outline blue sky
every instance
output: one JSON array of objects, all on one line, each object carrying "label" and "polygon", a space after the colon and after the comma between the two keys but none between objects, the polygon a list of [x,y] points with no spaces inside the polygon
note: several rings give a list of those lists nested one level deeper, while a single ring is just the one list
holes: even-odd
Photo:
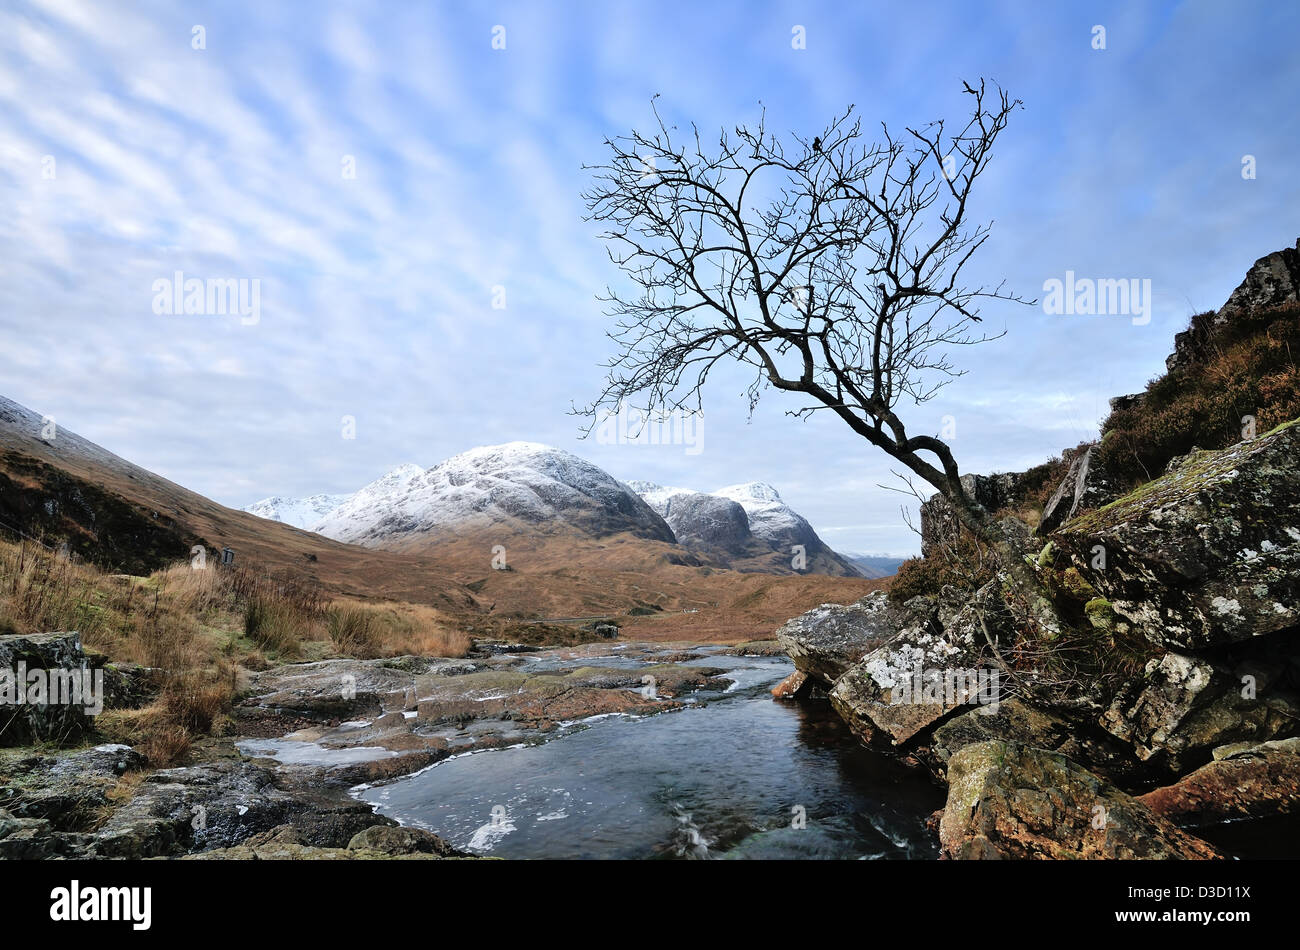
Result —
[{"label": "blue sky", "polygon": [[[1152,280],[1154,317],[1143,327],[1122,316],[1048,316],[1041,308],[997,306],[983,314],[1004,339],[958,355],[970,373],[906,417],[915,431],[937,431],[951,414],[956,456],[965,471],[1018,470],[1093,435],[1112,395],[1138,390],[1156,372],[1191,313],[1219,307],[1256,257],[1294,243],[1300,232],[1299,8],[1291,3],[968,4],[718,3],[91,3],[18,0],[0,11],[0,392],[144,466],[224,503],[239,507],[265,496],[351,491],[404,461],[427,466],[473,446],[526,438],[580,453],[618,477],[708,489],[743,480],[769,481],[840,550],[907,553],[919,545],[901,517],[888,461],[830,418],[801,423],[783,414],[795,404],[772,394],[747,421],[740,375],[722,375],[706,394],[703,449],[583,442],[568,407],[594,397],[609,349],[598,291],[618,279],[582,210],[583,164],[602,160],[602,138],[646,125],[653,94],[668,119],[712,129],[752,120],[764,103],[770,128],[812,134],[848,103],[893,127],[963,114],[962,79],[993,78],[1023,100],[974,199],[973,218],[996,224],[970,274],[1041,299],[1044,280],[1065,275]],[[179,271],[190,277],[259,279],[261,319],[154,313],[154,282]],[[1095,25],[1106,27],[1106,49],[1092,49]],[[1256,178],[1242,178],[1244,155],[1255,156]],[[806,49],[791,48],[794,26],[805,28]],[[355,417],[355,439],[342,438],[342,417]],[[505,27],[505,49],[492,49],[495,26]],[[345,155],[355,158],[356,178],[343,177]]]}]

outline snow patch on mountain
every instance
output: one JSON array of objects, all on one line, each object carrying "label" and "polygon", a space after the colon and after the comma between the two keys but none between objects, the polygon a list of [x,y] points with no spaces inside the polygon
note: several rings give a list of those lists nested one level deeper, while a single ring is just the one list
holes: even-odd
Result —
[{"label": "snow patch on mountain", "polygon": [[815,532],[806,520],[782,501],[778,491],[768,483],[751,482],[724,487],[711,492],[701,492],[691,489],[661,486],[649,481],[633,481],[628,483],[653,508],[662,516],[666,517],[671,499],[678,495],[706,495],[735,501],[743,508],[748,518],[750,533],[768,543],[779,546],[808,542],[810,538],[815,538]]},{"label": "snow patch on mountain", "polygon": [[276,496],[259,501],[242,509],[247,512],[270,520],[282,522],[301,529],[310,530],[327,515],[353,496],[346,494],[317,494],[303,498],[288,498]]}]

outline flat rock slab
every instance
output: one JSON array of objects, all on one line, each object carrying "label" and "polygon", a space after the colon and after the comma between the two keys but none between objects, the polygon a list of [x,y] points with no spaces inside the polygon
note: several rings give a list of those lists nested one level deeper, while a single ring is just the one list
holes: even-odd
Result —
[{"label": "flat rock slab", "polygon": [[1300,737],[1257,744],[1242,743],[1226,747],[1221,756],[1217,749],[1215,760],[1185,776],[1172,785],[1154,790],[1138,798],[1156,814],[1182,825],[1208,825],[1226,821],[1290,814],[1300,809]]}]

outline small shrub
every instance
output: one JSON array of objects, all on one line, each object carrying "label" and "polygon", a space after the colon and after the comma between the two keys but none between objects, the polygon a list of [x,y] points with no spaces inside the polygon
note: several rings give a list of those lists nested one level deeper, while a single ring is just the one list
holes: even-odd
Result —
[{"label": "small shrub", "polygon": [[150,766],[154,768],[163,768],[183,764],[188,761],[192,743],[189,732],[183,727],[178,725],[165,725],[149,731],[137,745],[138,750],[147,758]]},{"label": "small shrub", "polygon": [[889,600],[897,606],[916,596],[935,596],[946,586],[952,586],[960,590],[975,591],[993,578],[992,554],[975,540],[967,531],[962,530],[954,543],[948,545],[945,551],[933,552],[927,557],[910,559],[901,564],[888,589]]},{"label": "small shrub", "polygon": [[259,592],[250,598],[244,609],[244,634],[261,648],[286,656],[298,656],[309,623],[298,607],[291,603]]},{"label": "small shrub", "polygon": [[212,731],[213,725],[230,710],[234,689],[233,676],[223,670],[214,674],[192,671],[171,678],[161,692],[158,702],[162,713],[170,723],[181,726],[191,733],[207,734]]},{"label": "small shrub", "polygon": [[339,606],[327,611],[327,631],[336,650],[343,655],[366,659],[379,657],[381,648],[381,636],[374,615],[366,608],[359,606]]}]

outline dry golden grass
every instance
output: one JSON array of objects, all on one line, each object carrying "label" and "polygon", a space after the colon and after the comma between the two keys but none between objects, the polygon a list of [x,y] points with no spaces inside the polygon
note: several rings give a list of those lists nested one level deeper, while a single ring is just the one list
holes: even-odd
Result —
[{"label": "dry golden grass", "polygon": [[327,611],[327,628],[334,647],[342,655],[366,658],[412,654],[426,656],[463,657],[472,645],[471,637],[434,608],[417,604],[372,604],[356,601],[339,601]]},{"label": "dry golden grass", "polygon": [[38,543],[0,541],[0,634],[79,630],[86,646],[106,655],[110,662],[135,664],[160,671],[157,697],[141,709],[107,709],[96,722],[105,737],[135,746],[158,768],[185,762],[194,738],[225,732],[242,672],[302,657],[305,643],[330,644],[338,655],[369,658],[409,654],[461,657],[471,648],[470,636],[437,609],[419,604],[327,600],[311,579],[260,572],[246,564],[234,569],[177,564],[146,577],[108,574],[62,557]]}]

